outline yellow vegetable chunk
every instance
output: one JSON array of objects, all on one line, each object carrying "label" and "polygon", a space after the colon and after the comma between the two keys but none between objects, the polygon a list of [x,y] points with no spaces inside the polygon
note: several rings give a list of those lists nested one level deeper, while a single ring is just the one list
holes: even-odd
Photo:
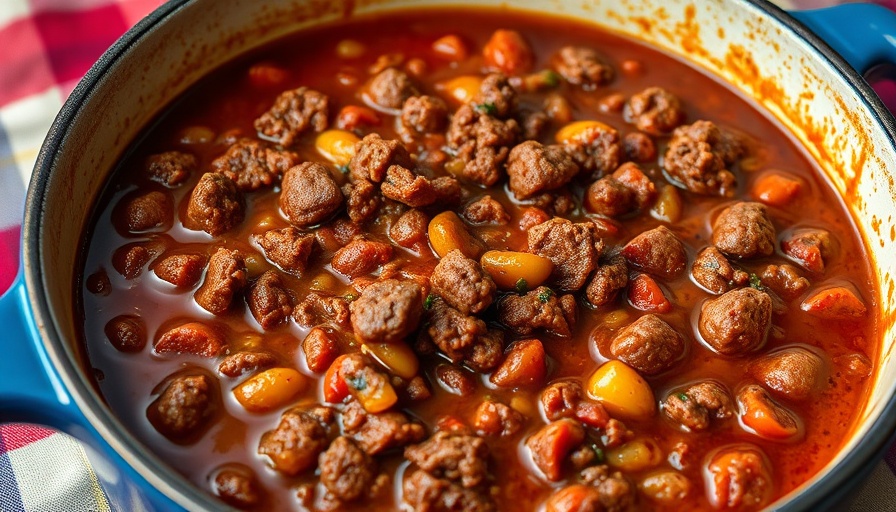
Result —
[{"label": "yellow vegetable chunk", "polygon": [[416,355],[413,351],[406,343],[400,342],[396,343],[364,343],[361,347],[362,352],[368,354],[392,373],[406,380],[410,380],[417,375],[419,368],[419,361]]},{"label": "yellow vegetable chunk", "polygon": [[589,379],[587,387],[587,392],[590,397],[600,401],[612,416],[624,419],[647,419],[653,416],[656,410],[656,401],[652,390],[646,381],[633,369],[621,361],[611,360],[599,367]]},{"label": "yellow vegetable chunk", "polygon": [[483,78],[479,76],[467,75],[457,77],[445,82],[443,86],[449,97],[462,104],[470,103],[474,97],[478,94]]},{"label": "yellow vegetable chunk", "polygon": [[367,412],[372,413],[378,413],[388,409],[397,402],[398,398],[393,386],[385,381],[382,386],[369,386],[363,389],[358,389],[349,385],[350,392],[355,396]]},{"label": "yellow vegetable chunk", "polygon": [[452,211],[445,211],[433,217],[428,226],[428,233],[430,244],[439,257],[443,257],[453,250],[458,248],[467,258],[478,259],[485,249],[482,243],[471,235],[462,220]]},{"label": "yellow vegetable chunk", "polygon": [[594,139],[596,135],[602,132],[613,131],[617,131],[610,126],[599,121],[591,120],[583,120],[581,121],[575,121],[564,126],[556,133],[555,140],[559,143],[570,143],[572,142],[589,143]]},{"label": "yellow vegetable chunk", "polygon": [[315,147],[322,156],[334,164],[340,166],[348,165],[354,155],[355,149],[355,144],[361,140],[353,133],[348,131],[336,129],[331,129],[320,133],[315,140]]},{"label": "yellow vegetable chunk", "polygon": [[662,459],[662,453],[660,448],[653,440],[646,438],[640,438],[628,442],[616,447],[607,450],[606,455],[606,463],[610,466],[628,472],[635,472],[644,470],[657,465]]},{"label": "yellow vegetable chunk", "polygon": [[511,251],[498,251],[492,250],[482,255],[480,263],[483,268],[492,278],[499,288],[509,290],[517,288],[517,284],[523,279],[526,289],[534,289],[545,282],[553,270],[554,265],[550,259],[535,254]]},{"label": "yellow vegetable chunk", "polygon": [[676,223],[682,218],[683,204],[680,194],[675,186],[668,185],[662,188],[654,205],[650,211],[652,217],[658,220],[670,223]]},{"label": "yellow vegetable chunk", "polygon": [[280,367],[266,370],[251,377],[237,386],[233,391],[235,398],[248,412],[267,412],[287,404],[291,400],[307,386],[307,378],[294,369]]}]

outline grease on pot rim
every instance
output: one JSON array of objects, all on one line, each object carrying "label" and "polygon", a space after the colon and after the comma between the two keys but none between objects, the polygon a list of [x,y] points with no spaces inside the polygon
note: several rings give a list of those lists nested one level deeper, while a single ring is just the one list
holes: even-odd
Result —
[{"label": "grease on pot rim", "polygon": [[102,291],[88,278],[82,292],[85,341],[91,364],[106,376],[98,385],[114,412],[150,447],[196,485],[241,509],[492,510],[673,510],[752,509],[768,505],[820,471],[845,439],[868,389],[870,367],[854,364],[878,357],[870,275],[857,234],[837,219],[848,216],[815,167],[772,120],[720,83],[661,53],[576,22],[506,12],[445,10],[402,13],[311,29],[231,62],[198,84],[166,111],[120,164],[93,228],[82,275],[109,275]]}]

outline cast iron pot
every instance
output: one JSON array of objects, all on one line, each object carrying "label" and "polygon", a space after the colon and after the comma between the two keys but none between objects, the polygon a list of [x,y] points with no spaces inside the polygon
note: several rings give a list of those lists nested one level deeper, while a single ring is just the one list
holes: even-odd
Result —
[{"label": "cast iron pot", "polygon": [[[23,227],[22,269],[14,287],[0,299],[0,323],[4,330],[0,360],[0,422],[31,422],[55,427],[84,441],[113,507],[124,510],[222,509],[223,505],[192,485],[148,450],[112,415],[97,391],[77,335],[80,320],[75,301],[81,267],[79,256],[95,202],[117,160],[143,127],[168,103],[205,73],[241,53],[280,36],[321,21],[401,7],[446,4],[501,5],[501,0],[368,0],[364,1],[266,0],[172,0],[127,32],[92,68],[67,101],[44,142],[30,185]],[[518,8],[586,19],[613,31],[629,35],[689,60],[728,82],[780,120],[819,163],[848,206],[868,248],[880,292],[874,308],[883,338],[871,395],[859,413],[859,423],[835,459],[822,472],[773,505],[785,510],[816,510],[838,506],[879,461],[896,427],[896,363],[893,359],[896,276],[896,185],[890,170],[896,169],[896,121],[860,75],[879,63],[896,62],[896,15],[878,6],[853,4],[827,10],[789,14],[764,1],[726,0],[600,0],[552,1],[522,0],[513,3]]]}]

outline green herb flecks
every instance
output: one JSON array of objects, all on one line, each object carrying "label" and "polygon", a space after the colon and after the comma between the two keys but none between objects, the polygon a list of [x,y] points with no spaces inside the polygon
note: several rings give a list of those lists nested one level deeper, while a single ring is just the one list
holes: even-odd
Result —
[{"label": "green herb flecks", "polygon": [[683,393],[678,393],[676,394],[677,398],[678,398],[683,401],[688,401],[689,399],[688,395],[687,395]]},{"label": "green herb flecks", "polygon": [[542,73],[545,84],[552,88],[557,87],[560,83],[561,78],[560,75],[552,70],[544,70]]},{"label": "green herb flecks", "polygon": [[541,291],[539,292],[538,297],[539,301],[542,303],[547,303],[553,295],[554,292],[549,288],[545,288]]},{"label": "green herb flecks", "polygon": [[358,297],[356,294],[352,293],[347,293],[344,297],[344,298],[347,302],[351,302],[355,301]]},{"label": "green herb flecks", "polygon": [[434,294],[429,294],[426,298],[423,305],[424,310],[428,311],[431,309],[436,297]]},{"label": "green herb flecks", "polygon": [[760,291],[765,291],[766,287],[762,284],[761,280],[757,274],[751,273],[749,276],[750,287]]},{"label": "green herb flecks", "polygon": [[475,110],[483,114],[490,115],[494,116],[497,112],[497,108],[494,103],[483,103],[477,104],[474,107]]},{"label": "green herb flecks", "polygon": [[598,464],[603,464],[606,459],[603,449],[594,444],[593,443],[592,448],[595,454],[595,462]]},{"label": "green herb flecks", "polygon": [[362,373],[357,376],[352,378],[346,378],[346,382],[350,387],[356,391],[362,391],[366,389],[368,385],[365,375]]},{"label": "green herb flecks", "polygon": [[347,175],[350,171],[349,166],[348,164],[345,164],[337,166],[338,169],[342,174]]},{"label": "green herb flecks", "polygon": [[528,290],[528,284],[525,278],[521,278],[516,282],[515,287],[517,293],[521,294],[525,294]]}]

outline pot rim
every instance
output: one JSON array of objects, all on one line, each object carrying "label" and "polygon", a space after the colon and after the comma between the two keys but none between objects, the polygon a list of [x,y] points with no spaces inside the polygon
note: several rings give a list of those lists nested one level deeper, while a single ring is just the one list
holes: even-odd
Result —
[{"label": "pot rim", "polygon": [[[174,501],[190,510],[231,509],[207,493],[200,490],[146,448],[121,424],[86,378],[60,333],[44,287],[42,230],[44,205],[49,203],[48,190],[58,153],[68,138],[71,125],[105,74],[124,58],[137,41],[196,0],[169,0],[132,27],[107,50],[90,69],[69,96],[54,121],[40,150],[28,188],[22,232],[22,268],[34,323],[53,366],[81,412],[106,443],[152,486]],[[862,477],[871,471],[896,433],[896,396],[892,396],[878,417],[874,419],[862,441],[835,465],[773,504],[780,510],[809,510],[831,506],[849,497]],[[815,52],[822,64],[835,70],[852,88],[875,119],[880,122],[889,137],[889,147],[896,148],[896,120],[867,82],[832,47],[783,9],[767,0],[731,0],[737,3],[749,4],[770,16],[782,27],[807,43]]]}]

